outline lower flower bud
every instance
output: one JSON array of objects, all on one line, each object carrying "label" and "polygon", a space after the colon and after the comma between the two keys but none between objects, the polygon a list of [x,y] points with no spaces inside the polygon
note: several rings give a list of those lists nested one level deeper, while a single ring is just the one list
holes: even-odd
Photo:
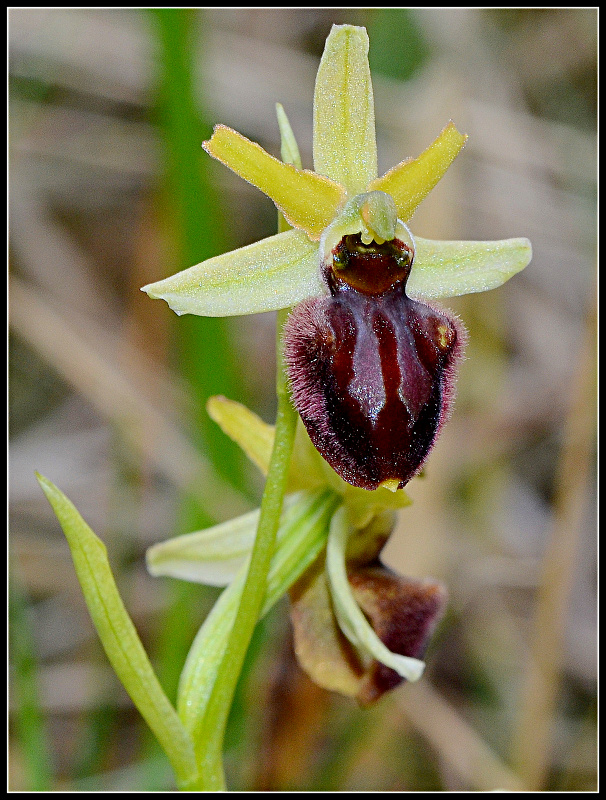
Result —
[{"label": "lower flower bud", "polygon": [[[446,591],[441,584],[430,581],[421,581],[398,576],[379,563],[375,565],[350,571],[349,579],[355,598],[370,621],[377,635],[392,652],[419,659],[423,658],[434,630],[441,619],[446,603]],[[374,661],[362,678],[356,698],[363,704],[372,703],[385,693],[399,685],[404,680],[398,673],[378,661]]]}]

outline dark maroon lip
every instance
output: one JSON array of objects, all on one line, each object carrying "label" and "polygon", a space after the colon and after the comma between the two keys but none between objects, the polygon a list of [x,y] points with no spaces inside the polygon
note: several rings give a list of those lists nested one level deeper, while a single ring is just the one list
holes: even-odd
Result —
[{"label": "dark maroon lip", "polygon": [[421,469],[452,404],[456,366],[464,346],[465,332],[459,322],[448,313],[407,297],[405,287],[410,268],[408,249],[403,256],[400,244],[366,246],[352,237],[345,237],[335,249],[339,265],[326,273],[330,296],[310,299],[295,308],[285,328],[285,354],[293,400],[312,441],[325,459],[345,481],[360,488],[375,489],[385,481],[396,482],[400,489]]}]

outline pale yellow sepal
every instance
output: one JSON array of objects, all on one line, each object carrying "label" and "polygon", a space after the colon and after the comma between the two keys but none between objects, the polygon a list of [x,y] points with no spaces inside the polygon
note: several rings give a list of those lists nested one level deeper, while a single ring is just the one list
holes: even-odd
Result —
[{"label": "pale yellow sepal", "polygon": [[250,314],[287,308],[309,297],[324,294],[326,290],[321,281],[318,266],[318,247],[301,231],[289,230],[252,244],[207,260],[161,281],[146,286],[142,288],[153,299],[164,299],[177,314],[189,313],[204,316],[232,316]]},{"label": "pale yellow sepal", "polygon": [[328,178],[310,171],[298,169],[292,165],[286,164],[270,155],[259,145],[226,126],[217,125],[210,140],[203,143],[204,150],[270,197],[290,224],[304,231],[312,240],[318,240],[323,230],[334,217],[345,198],[344,188]]},{"label": "pale yellow sepal", "polygon": [[345,186],[350,197],[365,191],[367,186],[377,175],[377,160],[373,93],[368,58],[369,41],[365,28],[348,25],[333,25],[326,42],[315,85],[313,150],[315,171]]},{"label": "pale yellow sepal", "polygon": [[467,138],[456,129],[455,124],[450,121],[433,143],[417,158],[406,160],[389,170],[386,174],[370,183],[367,189],[383,191],[392,196],[395,202],[399,218],[405,222],[409,220],[420,203],[437,184],[462,148]]},{"label": "pale yellow sepal", "polygon": [[501,285],[527,266],[532,257],[532,247],[528,239],[520,238],[492,241],[436,241],[415,237],[416,255],[407,285],[407,292],[410,297],[422,299],[449,297],[490,290]]}]

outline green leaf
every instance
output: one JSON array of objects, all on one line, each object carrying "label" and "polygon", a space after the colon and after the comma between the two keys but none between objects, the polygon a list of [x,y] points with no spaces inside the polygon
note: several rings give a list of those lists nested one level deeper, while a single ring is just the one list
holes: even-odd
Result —
[{"label": "green leaf", "polygon": [[355,600],[347,577],[346,562],[346,551],[350,528],[347,521],[347,510],[342,506],[334,515],[331,523],[327,546],[326,565],[335,614],[342,632],[357,649],[393,669],[400,675],[410,681],[416,681],[422,676],[425,662],[391,652],[378,637]]},{"label": "green leaf", "polygon": [[494,241],[434,241],[415,237],[416,251],[412,269],[407,285],[407,293],[412,297],[429,299],[455,296],[484,291],[498,287],[527,266],[532,257],[532,248],[528,239],[522,238]]},{"label": "green leaf", "polygon": [[181,787],[185,788],[194,784],[197,774],[192,740],[160,685],[133,624],[122,602],[111,571],[105,546],[84,521],[74,506],[61,491],[43,476],[35,474],[61,525],[70,547],[76,572],[92,619],[113,668],[136,706],[158,739],[171,762]]},{"label": "green leaf", "polygon": [[365,191],[368,185],[377,175],[377,160],[373,92],[368,57],[369,41],[365,28],[348,25],[333,25],[326,42],[315,84],[313,150],[315,171],[346,187],[349,198]]},{"label": "green leaf", "polygon": [[151,298],[164,299],[177,314],[194,314],[202,316],[231,316],[257,313],[287,308],[311,296],[322,294],[325,290],[320,279],[318,261],[318,247],[301,231],[289,230],[239,249],[214,257],[163,280],[143,287]]}]

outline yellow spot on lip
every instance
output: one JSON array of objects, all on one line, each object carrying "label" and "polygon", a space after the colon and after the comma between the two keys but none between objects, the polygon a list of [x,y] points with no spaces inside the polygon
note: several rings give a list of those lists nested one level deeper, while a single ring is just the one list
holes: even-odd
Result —
[{"label": "yellow spot on lip", "polygon": [[447,326],[441,325],[437,327],[437,332],[439,336],[438,345],[443,349],[449,346],[450,332]]},{"label": "yellow spot on lip", "polygon": [[379,488],[383,487],[395,493],[398,489],[400,484],[400,479],[393,478],[391,479],[387,479],[383,481],[379,484]]}]

